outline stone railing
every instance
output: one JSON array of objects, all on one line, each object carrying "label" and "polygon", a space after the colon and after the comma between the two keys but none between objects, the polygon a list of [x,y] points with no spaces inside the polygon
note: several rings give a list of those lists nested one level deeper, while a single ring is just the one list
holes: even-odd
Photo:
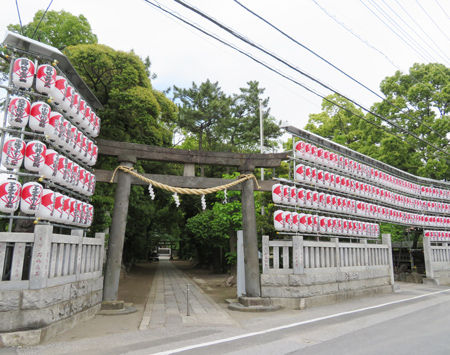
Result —
[{"label": "stone railing", "polygon": [[334,242],[308,241],[304,241],[302,236],[293,236],[291,240],[269,240],[269,236],[263,236],[263,273],[268,274],[272,273],[279,274],[303,274],[305,269],[322,268],[333,268],[382,265],[389,266],[389,245],[385,244],[376,244],[360,243],[340,243],[337,237]]},{"label": "stone railing", "polygon": [[0,269],[2,273],[0,284],[0,290],[13,290],[36,289],[54,286],[72,282],[101,277],[103,263],[104,233],[97,233],[95,238],[84,238],[82,230],[73,230],[71,235],[52,234],[52,226],[36,226],[34,233],[0,233]]},{"label": "stone railing", "polygon": [[262,256],[263,272],[261,276],[261,286],[262,296],[274,299],[297,298],[310,298],[314,296],[347,296],[378,292],[391,291],[394,284],[391,243],[390,235],[383,235],[381,244],[370,244],[363,240],[359,243],[340,242],[338,238],[333,238],[329,241],[320,241],[304,240],[302,236],[293,235],[291,240],[270,240],[268,236],[263,236],[262,245]]},{"label": "stone railing", "polygon": [[[71,235],[54,234],[52,225],[36,225],[34,233],[0,233],[0,269],[1,273],[0,290],[0,332],[10,332],[26,329],[42,329],[51,325],[53,330],[48,329],[38,336],[48,336],[58,329],[57,322],[62,321],[72,325],[71,317],[75,315],[80,319],[93,316],[100,306],[102,299],[103,280],[102,273],[104,250],[104,233],[98,233],[95,238],[83,237],[83,230],[73,230]],[[43,339],[39,338],[36,343]]]},{"label": "stone railing", "polygon": [[423,239],[424,255],[426,274],[427,279],[439,285],[450,285],[450,241],[433,241],[429,238],[425,237]]}]

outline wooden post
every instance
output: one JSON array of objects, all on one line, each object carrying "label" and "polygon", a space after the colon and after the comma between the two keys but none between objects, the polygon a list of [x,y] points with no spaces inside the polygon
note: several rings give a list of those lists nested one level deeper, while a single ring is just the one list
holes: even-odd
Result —
[{"label": "wooden post", "polygon": [[[128,212],[129,198],[131,186],[131,175],[119,170],[117,174],[117,182],[110,237],[108,244],[108,250],[104,282],[103,301],[116,301],[117,299],[122,258]],[[120,165],[132,167],[136,160],[132,157],[119,159]]]}]

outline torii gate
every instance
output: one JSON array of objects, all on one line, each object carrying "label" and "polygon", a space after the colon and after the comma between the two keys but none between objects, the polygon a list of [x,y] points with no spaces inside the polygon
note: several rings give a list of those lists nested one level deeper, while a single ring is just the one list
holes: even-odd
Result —
[{"label": "torii gate", "polygon": [[[184,164],[184,176],[144,174],[150,179],[176,187],[195,188],[207,188],[225,184],[230,182],[230,180],[215,178],[195,177],[195,164],[237,167],[242,174],[252,174],[255,168],[272,168],[279,167],[282,161],[288,159],[288,153],[262,154],[247,154],[226,152],[192,151],[151,146],[141,144],[104,140],[98,139],[99,155],[116,156],[119,164],[128,167],[133,167],[137,159],[178,163]],[[107,258],[104,285],[103,300],[109,302],[117,301],[120,272],[128,209],[131,184],[146,184],[140,180],[122,171],[118,171],[114,182],[117,182]],[[254,189],[253,180],[249,179],[233,188],[242,190],[242,204],[246,297],[260,297],[260,283],[255,209],[253,193]],[[96,170],[97,181],[104,182],[109,182],[114,172],[105,170]],[[270,191],[274,181],[260,181],[260,191]]]}]

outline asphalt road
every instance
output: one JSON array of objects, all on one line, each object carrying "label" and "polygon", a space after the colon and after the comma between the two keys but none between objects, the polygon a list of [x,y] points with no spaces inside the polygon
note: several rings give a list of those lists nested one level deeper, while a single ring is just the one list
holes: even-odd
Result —
[{"label": "asphalt road", "polygon": [[[336,304],[312,308],[301,311],[283,310],[271,313],[251,313],[231,312],[236,324],[228,325],[187,325],[172,327],[165,327],[107,335],[100,337],[52,343],[31,347],[8,349],[0,349],[0,354],[51,354],[104,355],[125,354],[135,355],[158,354],[202,354],[215,355],[226,354],[265,355],[300,354],[304,355],[337,354],[382,354],[409,355],[450,354],[450,289],[443,287],[435,287],[403,284],[396,293],[377,295],[373,297],[359,298]],[[111,317],[112,322],[121,320]]]},{"label": "asphalt road", "polygon": [[[180,354],[275,354],[279,355],[284,354],[318,355],[323,354],[381,354],[385,355],[390,354],[450,354],[450,339],[449,335],[450,321],[450,297],[448,293],[435,295],[420,299],[342,315],[309,323],[234,340],[208,346],[197,347],[193,344],[191,350],[179,351],[183,348],[171,349]],[[174,353],[170,350],[163,353]]]}]

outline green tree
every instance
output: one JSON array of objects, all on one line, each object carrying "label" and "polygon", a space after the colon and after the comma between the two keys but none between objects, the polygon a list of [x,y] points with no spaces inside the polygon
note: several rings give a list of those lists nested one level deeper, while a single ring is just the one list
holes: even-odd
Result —
[{"label": "green tree", "polygon": [[264,98],[264,88],[259,88],[259,81],[249,81],[246,87],[240,88],[240,93],[233,95],[232,114],[229,120],[222,122],[217,129],[217,134],[223,136],[223,141],[228,143],[228,147],[235,151],[244,152],[255,152],[260,150],[260,99],[263,120],[264,146],[270,149],[275,149],[278,145],[277,139],[282,135],[279,126],[281,122],[276,122],[274,117],[270,115],[269,101],[269,97]]},{"label": "green tree", "polygon": [[[41,42],[51,45],[61,50],[68,46],[80,44],[90,44],[97,43],[97,36],[92,33],[91,27],[87,19],[82,15],[76,16],[63,10],[59,11],[48,11],[43,18],[44,11],[39,9],[34,16],[32,21],[21,28],[19,24],[12,24],[8,26],[8,29],[17,33],[22,34],[27,37],[36,39]],[[41,22],[37,31],[35,31],[40,21]]]},{"label": "green tree", "polygon": [[[429,64],[414,64],[406,74],[398,71],[392,76],[385,78],[380,85],[380,89],[387,98],[373,106],[375,111],[425,140],[448,152],[449,141],[447,136],[450,131],[450,68],[441,64],[431,63]],[[380,147],[384,148],[384,156],[388,157],[390,152],[401,151],[409,160],[392,164],[414,174],[437,179],[450,178],[450,165],[448,161],[448,157],[423,142],[403,133],[399,133],[403,139],[394,141],[391,139]]]},{"label": "green tree", "polygon": [[179,127],[196,136],[198,140],[198,150],[203,150],[204,146],[204,137],[210,146],[214,138],[213,133],[213,127],[222,121],[226,120],[230,115],[231,98],[226,95],[219,86],[218,82],[213,83],[208,79],[207,81],[198,85],[193,82],[192,87],[187,89],[174,86],[174,99],[180,101],[181,105],[179,111],[179,118],[178,123]]}]

